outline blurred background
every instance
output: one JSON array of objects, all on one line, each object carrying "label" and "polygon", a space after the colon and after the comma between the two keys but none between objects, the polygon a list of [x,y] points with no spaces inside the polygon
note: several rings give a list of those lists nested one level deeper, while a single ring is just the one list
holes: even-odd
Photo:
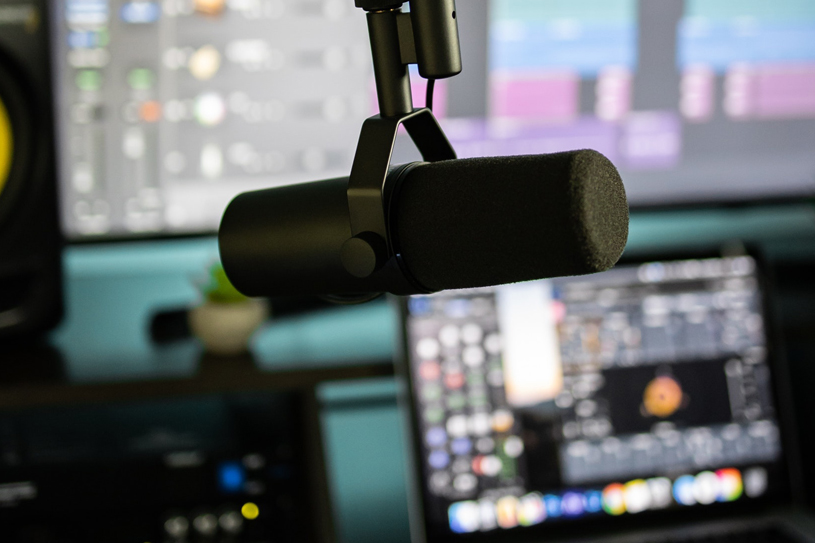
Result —
[{"label": "blurred background", "polygon": [[[408,541],[406,441],[400,426],[393,361],[401,343],[399,311],[384,298],[361,306],[336,306],[309,298],[246,299],[232,288],[219,265],[215,234],[229,199],[242,191],[349,175],[361,122],[377,110],[365,14],[346,0],[0,0],[0,521],[25,523],[19,541],[75,540],[90,526],[110,541],[157,541],[189,534],[225,534],[262,541],[273,525],[279,541]],[[608,155],[621,172],[632,209],[627,258],[750,247],[760,252],[768,264],[775,316],[791,381],[803,458],[812,457],[815,327],[815,3],[798,0],[459,0],[458,12],[464,72],[437,85],[434,109],[460,157],[547,153],[584,147]],[[405,162],[419,157],[406,140],[398,140],[394,161]],[[426,81],[413,74],[414,103],[423,106]],[[815,490],[815,466],[802,463],[806,489]]]}]

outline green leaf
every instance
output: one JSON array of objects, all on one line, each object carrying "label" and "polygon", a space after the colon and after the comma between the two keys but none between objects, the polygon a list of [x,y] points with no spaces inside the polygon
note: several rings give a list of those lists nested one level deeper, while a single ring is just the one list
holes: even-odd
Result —
[{"label": "green leaf", "polygon": [[204,287],[203,292],[207,299],[212,302],[219,303],[238,303],[249,299],[239,292],[232,284],[229,280],[224,269],[220,263],[214,263],[210,269],[210,283]]}]

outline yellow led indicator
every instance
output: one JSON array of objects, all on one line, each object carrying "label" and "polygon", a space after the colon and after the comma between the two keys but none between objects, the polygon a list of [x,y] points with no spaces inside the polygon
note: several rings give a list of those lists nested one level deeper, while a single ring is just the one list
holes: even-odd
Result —
[{"label": "yellow led indicator", "polygon": [[11,125],[6,108],[1,98],[0,101],[0,195],[6,183],[11,165],[13,154],[13,139],[11,129]]},{"label": "yellow led indicator", "polygon": [[256,519],[259,515],[259,509],[257,505],[251,502],[247,502],[242,506],[241,511],[242,515],[248,520],[252,520]]}]

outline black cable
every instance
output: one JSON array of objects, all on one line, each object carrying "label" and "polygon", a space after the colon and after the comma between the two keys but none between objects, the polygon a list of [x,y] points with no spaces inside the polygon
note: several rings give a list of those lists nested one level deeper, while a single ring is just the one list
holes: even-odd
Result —
[{"label": "black cable", "polygon": [[426,98],[426,107],[432,111],[433,107],[433,101],[435,84],[436,80],[433,78],[427,79]]}]

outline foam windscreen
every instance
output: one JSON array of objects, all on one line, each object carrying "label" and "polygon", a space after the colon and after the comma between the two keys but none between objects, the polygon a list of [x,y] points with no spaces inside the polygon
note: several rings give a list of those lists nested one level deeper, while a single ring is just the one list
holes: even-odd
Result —
[{"label": "foam windscreen", "polygon": [[628,237],[628,207],[623,183],[614,165],[600,153],[590,149],[545,155],[467,159],[424,164],[414,167],[401,182],[394,203],[392,224],[405,265],[422,285],[433,290],[477,287],[551,277],[593,273],[611,268],[623,252]]}]

